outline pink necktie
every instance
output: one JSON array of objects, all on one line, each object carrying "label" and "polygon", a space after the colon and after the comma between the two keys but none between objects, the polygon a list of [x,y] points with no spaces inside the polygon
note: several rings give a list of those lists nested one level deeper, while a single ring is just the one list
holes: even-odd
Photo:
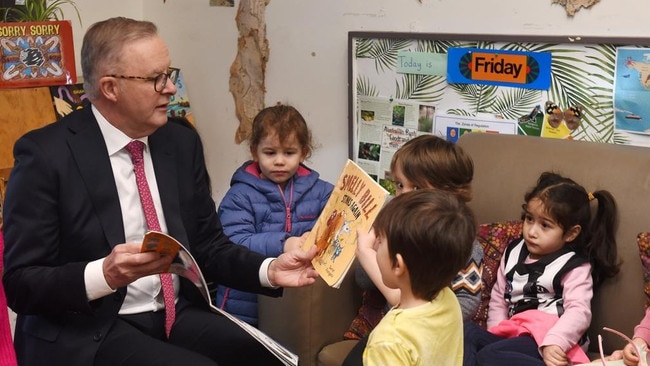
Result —
[{"label": "pink necktie", "polygon": [[[131,156],[139,194],[146,220],[149,230],[157,231],[161,230],[149,187],[146,178],[143,159],[143,152],[145,145],[142,141],[136,140],[132,140],[125,148]],[[166,311],[165,314],[165,329],[167,337],[169,338],[171,328],[175,320],[175,296],[172,275],[169,273],[161,273],[160,277]]]}]

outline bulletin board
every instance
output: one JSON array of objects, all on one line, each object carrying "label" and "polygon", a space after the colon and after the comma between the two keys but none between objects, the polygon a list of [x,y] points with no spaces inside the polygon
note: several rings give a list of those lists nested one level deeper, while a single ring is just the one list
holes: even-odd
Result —
[{"label": "bulletin board", "polygon": [[[381,182],[388,173],[392,153],[409,139],[423,133],[435,134],[452,141],[467,132],[501,133],[535,135],[541,138],[562,138],[595,142],[650,146],[650,38],[618,38],[488,35],[465,34],[374,32],[348,32],[349,156],[367,172]],[[500,53],[523,53],[550,56],[546,71],[540,73],[549,79],[547,87],[532,89],[526,86],[498,85],[478,82],[463,83],[449,82],[447,71],[458,65],[456,60],[448,62],[460,50]],[[540,72],[529,64],[526,73]],[[419,66],[430,68],[421,73]]]}]

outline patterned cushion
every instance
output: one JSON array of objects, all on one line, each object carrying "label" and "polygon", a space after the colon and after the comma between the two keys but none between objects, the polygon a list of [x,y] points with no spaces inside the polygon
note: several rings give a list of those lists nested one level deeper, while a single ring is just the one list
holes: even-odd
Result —
[{"label": "patterned cushion", "polygon": [[502,254],[510,242],[518,238],[522,235],[522,220],[513,220],[511,221],[506,221],[479,225],[478,239],[484,250],[484,256],[482,278],[483,285],[480,302],[477,311],[472,320],[479,325],[485,328],[487,324],[487,317],[491,291],[495,281]]},{"label": "patterned cushion", "polygon": [[385,314],[385,311],[387,302],[379,290],[373,289],[375,290],[367,290],[363,291],[362,299],[362,303],[357,315],[353,320],[348,330],[344,334],[344,339],[358,340],[369,334]]},{"label": "patterned cushion", "polygon": [[650,306],[650,232],[642,232],[637,235],[637,242],[639,254],[643,269],[644,291],[646,295],[646,306]]}]

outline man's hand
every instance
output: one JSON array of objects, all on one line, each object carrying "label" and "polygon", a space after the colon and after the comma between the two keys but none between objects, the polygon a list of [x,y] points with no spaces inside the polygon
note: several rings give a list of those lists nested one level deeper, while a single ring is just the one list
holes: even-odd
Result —
[{"label": "man's hand", "polygon": [[108,256],[104,259],[103,266],[103,271],[106,282],[113,290],[127,285],[142,277],[155,274],[166,272],[169,268],[173,259],[171,256],[162,256],[158,253],[154,252],[140,252],[142,244],[134,242],[116,245]]},{"label": "man's hand", "polygon": [[268,269],[268,276],[269,280],[273,285],[283,287],[298,287],[313,284],[318,276],[317,271],[312,267],[311,260],[315,257],[317,249],[315,245],[308,251],[304,251],[300,248],[289,251],[282,254],[271,262]]},{"label": "man's hand", "polygon": [[569,366],[568,359],[566,354],[559,346],[555,345],[551,345],[543,347],[542,352],[543,359],[546,366]]}]

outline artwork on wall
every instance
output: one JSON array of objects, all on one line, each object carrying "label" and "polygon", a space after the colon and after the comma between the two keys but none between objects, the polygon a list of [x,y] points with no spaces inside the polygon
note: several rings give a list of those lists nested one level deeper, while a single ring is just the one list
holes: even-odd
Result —
[{"label": "artwork on wall", "polygon": [[234,7],[234,0],[210,0],[210,6],[219,6],[230,7]]},{"label": "artwork on wall", "polygon": [[601,0],[552,0],[552,4],[559,4],[565,7],[566,11],[569,16],[574,16],[576,12],[577,12],[582,8],[590,8]]},{"label": "artwork on wall", "polygon": [[61,21],[0,23],[0,88],[19,88],[76,83],[76,72],[71,21]]},{"label": "artwork on wall", "polygon": [[52,97],[52,103],[57,120],[58,120],[75,110],[81,109],[90,104],[84,89],[83,83],[53,86],[49,86],[50,93]]},{"label": "artwork on wall", "polygon": [[[50,86],[49,89],[51,96],[51,103],[54,109],[56,119],[59,120],[75,110],[81,109],[91,104],[85,92],[83,83],[74,84]],[[177,91],[170,99],[167,112],[168,117],[173,118],[185,118],[190,124],[195,125],[195,119],[191,109],[189,94],[187,88],[186,82],[181,69],[172,67],[172,69],[177,71],[175,82]]]},{"label": "artwork on wall", "polygon": [[269,57],[269,45],[266,35],[265,9],[270,0],[240,0],[236,21],[239,32],[238,51],[230,69],[229,89],[234,98],[236,115],[240,123],[235,136],[235,142],[239,144],[249,138],[252,130],[252,122],[257,113],[264,108],[265,98],[265,74],[266,64]]}]

